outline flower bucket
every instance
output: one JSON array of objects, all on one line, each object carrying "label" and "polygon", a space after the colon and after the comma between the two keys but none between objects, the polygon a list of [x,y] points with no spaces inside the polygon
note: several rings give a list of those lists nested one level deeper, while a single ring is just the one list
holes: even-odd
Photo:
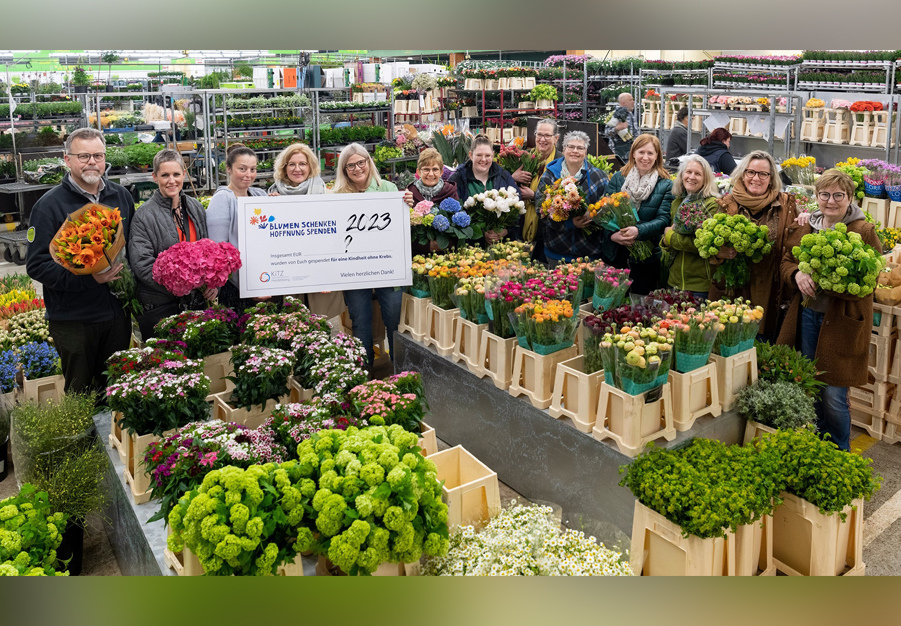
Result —
[{"label": "flower bucket", "polygon": [[886,185],[885,190],[890,200],[896,202],[901,201],[901,185]]},{"label": "flower bucket", "polygon": [[426,298],[430,297],[430,292],[425,290],[415,289],[411,288],[410,292],[414,297],[422,299],[422,298]]},{"label": "flower bucket", "polygon": [[602,298],[596,295],[592,295],[592,303],[595,310],[603,312],[615,308],[614,304],[615,298]]},{"label": "flower bucket", "polygon": [[741,341],[738,345],[739,347],[739,352],[747,351],[754,348],[755,339],[753,338]]},{"label": "flower bucket", "polygon": [[699,369],[708,363],[710,351],[703,354],[688,354],[680,352],[675,352],[675,363],[674,368],[677,372],[686,373]]},{"label": "flower bucket", "polygon": [[531,349],[538,354],[543,355],[547,355],[568,348],[574,344],[573,340],[570,340],[551,345],[533,344]]},{"label": "flower bucket", "polygon": [[719,355],[725,357],[729,357],[744,351],[742,347],[742,341],[732,346],[728,346],[721,344],[719,346]]},{"label": "flower bucket", "polygon": [[885,191],[885,187],[884,183],[875,184],[865,179],[864,182],[864,190],[866,195],[871,197],[878,198],[882,198]]},{"label": "flower bucket", "polygon": [[531,347],[528,342],[527,338],[523,336],[519,336],[518,335],[517,340],[518,345],[519,345],[525,349],[531,349]]}]

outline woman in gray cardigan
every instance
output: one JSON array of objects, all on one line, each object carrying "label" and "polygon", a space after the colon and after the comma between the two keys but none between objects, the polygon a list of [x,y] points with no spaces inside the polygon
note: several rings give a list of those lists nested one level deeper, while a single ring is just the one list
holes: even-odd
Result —
[{"label": "woman in gray cardigan", "polygon": [[[153,163],[153,178],[159,187],[152,197],[142,205],[133,218],[128,246],[128,257],[136,279],[138,298],[146,312],[138,319],[142,339],[151,338],[155,324],[165,317],[179,313],[182,307],[182,301],[153,280],[152,271],[155,260],[161,252],[182,241],[195,241],[208,237],[205,210],[198,200],[184,195],[183,188],[185,172],[181,155],[173,150],[167,149],[156,153]],[[201,295],[208,300],[215,299],[218,290],[209,288]],[[194,298],[196,307],[203,307],[205,303],[199,298]],[[185,306],[190,306],[191,302],[184,302]]]}]

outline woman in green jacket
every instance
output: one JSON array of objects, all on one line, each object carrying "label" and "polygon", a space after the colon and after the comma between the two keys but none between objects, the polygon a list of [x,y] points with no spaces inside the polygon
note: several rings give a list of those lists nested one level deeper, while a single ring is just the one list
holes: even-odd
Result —
[{"label": "woman in green jacket", "polygon": [[[676,290],[691,292],[695,297],[707,299],[713,272],[708,261],[699,255],[694,242],[694,232],[702,219],[713,216],[718,210],[716,183],[711,167],[705,159],[696,155],[689,155],[683,159],[673,185],[674,200],[671,205],[672,226],[666,228],[660,245],[670,253],[672,260],[667,283]],[[681,209],[693,204],[700,208],[701,214],[694,213],[688,225],[680,216]]]}]

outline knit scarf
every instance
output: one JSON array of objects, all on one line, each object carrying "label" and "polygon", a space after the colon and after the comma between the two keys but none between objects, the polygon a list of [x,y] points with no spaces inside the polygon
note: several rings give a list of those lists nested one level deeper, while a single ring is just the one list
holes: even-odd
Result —
[{"label": "knit scarf", "polygon": [[644,176],[640,176],[636,167],[632,167],[626,176],[621,190],[628,192],[633,201],[640,204],[650,196],[657,183],[659,176],[656,170],[653,170]]},{"label": "knit scarf", "polygon": [[739,206],[746,208],[753,213],[757,213],[769,206],[778,198],[781,191],[780,187],[776,185],[765,194],[760,196],[754,196],[748,193],[745,187],[742,179],[733,179],[734,181],[731,194]]},{"label": "knit scarf", "polygon": [[440,194],[444,187],[446,181],[439,179],[438,183],[433,186],[428,186],[423,183],[421,179],[418,178],[414,180],[414,185],[416,188],[422,195],[424,199],[430,201],[435,197]]},{"label": "knit scarf", "polygon": [[[523,222],[523,237],[524,241],[529,242],[534,241],[537,236],[538,224],[539,220],[538,215],[538,209],[535,204],[534,200],[526,201],[526,212]],[[539,169],[533,177],[529,187],[533,192],[537,191],[541,179],[548,164],[556,158],[556,149],[552,148],[547,158],[541,162]]]},{"label": "knit scarf", "polygon": [[317,176],[315,177],[309,177],[304,181],[296,186],[289,185],[279,180],[275,180],[271,187],[269,192],[274,191],[281,195],[302,195],[325,194],[325,186],[321,178]]}]

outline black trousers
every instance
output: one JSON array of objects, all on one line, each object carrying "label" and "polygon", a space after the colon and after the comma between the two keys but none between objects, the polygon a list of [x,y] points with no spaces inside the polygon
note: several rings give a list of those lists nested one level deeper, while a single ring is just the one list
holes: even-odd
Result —
[{"label": "black trousers", "polygon": [[178,302],[169,303],[161,305],[149,310],[145,310],[144,314],[137,319],[143,342],[155,336],[154,331],[154,326],[164,318],[182,312]]},{"label": "black trousers", "polygon": [[[103,393],[106,387],[106,380],[104,374],[107,359],[116,351],[128,349],[131,337],[131,319],[121,314],[109,321],[94,323],[75,321],[49,321],[49,330],[55,346],[60,356],[66,392],[79,392],[96,391]],[[105,402],[105,396],[101,396],[99,402]]]}]

